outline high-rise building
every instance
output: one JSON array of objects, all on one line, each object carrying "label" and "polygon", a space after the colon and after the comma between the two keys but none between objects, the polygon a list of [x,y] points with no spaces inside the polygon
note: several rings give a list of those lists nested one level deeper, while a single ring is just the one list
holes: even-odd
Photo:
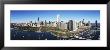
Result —
[{"label": "high-rise building", "polygon": [[32,26],[33,25],[32,21],[30,21],[30,25],[28,26]]},{"label": "high-rise building", "polygon": [[44,25],[43,21],[41,21],[40,25]]},{"label": "high-rise building", "polygon": [[68,25],[68,30],[73,31],[73,21],[71,20],[69,20]]},{"label": "high-rise building", "polygon": [[45,26],[47,26],[47,23],[45,19]]},{"label": "high-rise building", "polygon": [[49,22],[48,26],[51,27],[52,27],[53,24],[52,21],[49,21]]},{"label": "high-rise building", "polygon": [[56,27],[57,27],[57,22],[55,21],[53,26]]},{"label": "high-rise building", "polygon": [[83,18],[82,23],[84,23],[84,19]]},{"label": "high-rise building", "polygon": [[61,22],[57,22],[57,26],[60,30],[61,26]]},{"label": "high-rise building", "polygon": [[60,30],[61,24],[60,19],[60,15],[58,13],[57,16],[57,26]]},{"label": "high-rise building", "polygon": [[29,22],[32,23],[32,21]]},{"label": "high-rise building", "polygon": [[37,27],[41,27],[40,26],[39,16],[37,20],[38,22],[37,23]]},{"label": "high-rise building", "polygon": [[88,26],[91,26],[91,24],[89,20],[88,22]]},{"label": "high-rise building", "polygon": [[57,14],[57,22],[60,22],[60,16],[61,15]]},{"label": "high-rise building", "polygon": [[83,18],[82,23],[85,27],[85,22]]},{"label": "high-rise building", "polygon": [[97,20],[95,22],[95,26],[98,27]]},{"label": "high-rise building", "polygon": [[63,29],[67,29],[67,23],[65,23],[64,26],[65,28]]},{"label": "high-rise building", "polygon": [[38,18],[38,23],[39,21],[39,16]]},{"label": "high-rise building", "polygon": [[82,27],[83,24],[80,20],[79,25],[79,27]]},{"label": "high-rise building", "polygon": [[60,29],[64,29],[64,22],[62,20]]},{"label": "high-rise building", "polygon": [[61,27],[59,28],[63,29],[67,29],[67,23],[61,22]]},{"label": "high-rise building", "polygon": [[76,21],[73,21],[73,30],[74,32],[77,28],[77,24]]},{"label": "high-rise building", "polygon": [[98,25],[97,20],[95,22],[95,28],[97,31],[98,27],[97,29]]},{"label": "high-rise building", "polygon": [[51,24],[50,20],[49,23],[50,24]]}]

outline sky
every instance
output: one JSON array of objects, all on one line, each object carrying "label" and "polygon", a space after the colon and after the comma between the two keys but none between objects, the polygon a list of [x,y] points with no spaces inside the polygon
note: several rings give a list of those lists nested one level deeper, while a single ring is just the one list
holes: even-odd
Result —
[{"label": "sky", "polygon": [[36,21],[37,23],[38,16],[40,21],[45,21],[46,19],[47,23],[49,21],[57,21],[57,17],[58,13],[60,16],[60,20],[66,22],[70,21],[68,20],[82,21],[83,19],[88,22],[89,20],[92,24],[93,23],[97,20],[99,24],[100,20],[100,10],[12,10],[10,11],[11,23],[19,23],[24,22],[22,23],[31,21],[35,22]]}]

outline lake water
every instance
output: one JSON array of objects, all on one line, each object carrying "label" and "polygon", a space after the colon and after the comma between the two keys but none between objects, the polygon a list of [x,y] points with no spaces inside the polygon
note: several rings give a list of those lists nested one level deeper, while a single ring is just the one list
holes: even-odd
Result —
[{"label": "lake water", "polygon": [[[36,32],[24,31],[20,31],[12,29],[11,30],[11,40],[64,40],[65,38],[58,37],[51,34],[53,33],[50,32]],[[84,40],[89,39],[94,40],[98,40],[100,36],[99,37],[100,33],[101,32],[96,32],[91,34],[89,33],[84,33],[79,36],[82,38],[87,38],[85,39],[81,39],[73,37],[69,38],[66,38],[66,40],[70,39],[77,40]],[[93,38],[90,38],[91,37]]]}]

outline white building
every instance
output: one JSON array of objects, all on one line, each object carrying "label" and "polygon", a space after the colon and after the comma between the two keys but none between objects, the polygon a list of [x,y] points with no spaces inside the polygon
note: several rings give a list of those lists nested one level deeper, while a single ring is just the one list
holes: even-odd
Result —
[{"label": "white building", "polygon": [[60,22],[60,16],[61,15],[57,14],[57,22]]},{"label": "white building", "polygon": [[61,26],[60,29],[67,29],[67,23],[61,22]]},{"label": "white building", "polygon": [[37,27],[40,27],[40,22],[38,22],[37,25]]},{"label": "white building", "polygon": [[67,23],[64,23],[64,29],[67,29]]},{"label": "white building", "polygon": [[77,22],[73,20],[73,30],[74,32],[77,28]]},{"label": "white building", "polygon": [[60,28],[61,26],[60,16],[61,15],[57,14],[57,27]]},{"label": "white building", "polygon": [[56,20],[53,24],[53,27],[57,27],[57,23]]}]

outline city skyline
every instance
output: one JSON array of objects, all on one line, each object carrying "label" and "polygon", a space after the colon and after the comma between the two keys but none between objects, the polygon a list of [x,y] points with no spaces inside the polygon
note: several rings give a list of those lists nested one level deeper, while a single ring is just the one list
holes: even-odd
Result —
[{"label": "city skyline", "polygon": [[23,22],[27,22],[31,21],[35,22],[36,20],[36,23],[39,16],[39,21],[45,21],[46,19],[47,23],[49,21],[57,21],[57,16],[59,13],[60,20],[66,22],[70,20],[81,21],[82,19],[86,19],[84,20],[88,22],[89,21],[92,23],[94,23],[96,19],[97,20],[99,24],[100,22],[100,11],[98,10],[11,10],[11,16],[10,14],[11,18],[11,22],[14,23],[18,22],[17,23]]}]

